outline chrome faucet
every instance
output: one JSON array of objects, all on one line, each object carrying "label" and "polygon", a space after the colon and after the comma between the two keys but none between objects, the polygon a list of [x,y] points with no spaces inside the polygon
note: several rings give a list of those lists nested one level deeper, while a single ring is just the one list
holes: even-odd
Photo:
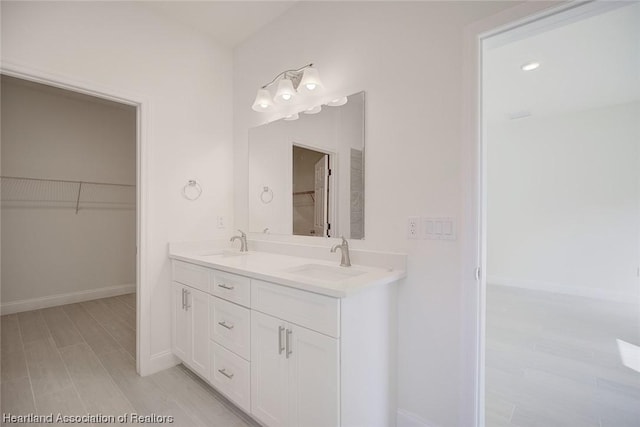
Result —
[{"label": "chrome faucet", "polygon": [[332,253],[335,253],[337,249],[341,249],[341,262],[340,266],[345,267],[349,267],[351,266],[349,250],[349,246],[347,240],[342,236],[342,240],[341,244],[337,244],[332,247],[331,250]]},{"label": "chrome faucet", "polygon": [[241,241],[241,245],[240,252],[247,252],[248,250],[246,235],[242,230],[237,230],[242,234],[238,236],[238,235],[231,237],[230,241],[232,242],[238,239]]}]

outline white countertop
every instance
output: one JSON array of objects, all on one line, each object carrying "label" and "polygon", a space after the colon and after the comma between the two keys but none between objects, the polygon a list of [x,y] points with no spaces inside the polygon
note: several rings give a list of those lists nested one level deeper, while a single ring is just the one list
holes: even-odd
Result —
[{"label": "white countertop", "polygon": [[[250,251],[246,254],[239,255],[227,250],[204,250],[198,251],[178,250],[172,249],[169,254],[169,258],[219,270],[279,284],[332,297],[343,298],[369,287],[390,284],[407,276],[405,270],[390,268],[379,268],[355,264],[350,267],[339,267],[339,263],[316,259],[293,256],[267,252]],[[308,265],[316,266],[320,269],[328,267],[327,271],[336,271],[337,275],[359,274],[352,277],[340,278],[336,280],[322,280],[301,275],[295,271]]]}]

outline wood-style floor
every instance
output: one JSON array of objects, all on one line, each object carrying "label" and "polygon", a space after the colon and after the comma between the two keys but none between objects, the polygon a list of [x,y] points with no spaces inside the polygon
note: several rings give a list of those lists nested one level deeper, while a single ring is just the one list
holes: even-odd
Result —
[{"label": "wood-style floor", "polygon": [[640,307],[637,300],[621,303],[491,285],[487,287],[486,356],[486,427],[640,427],[640,373],[623,365],[617,343],[619,339],[636,346],[640,345]]},{"label": "wood-style floor", "polygon": [[[132,413],[154,416],[174,416],[173,426],[241,427],[254,425],[249,419],[193,374],[181,365],[146,377],[138,376],[135,369],[135,293],[86,302],[2,316],[1,321],[1,384],[0,407],[2,414],[22,415],[33,414],[45,415],[52,414],[75,415],[98,414],[119,416]],[[120,425],[141,425],[138,423],[115,424]],[[2,425],[12,425],[4,422],[3,416]]]}]

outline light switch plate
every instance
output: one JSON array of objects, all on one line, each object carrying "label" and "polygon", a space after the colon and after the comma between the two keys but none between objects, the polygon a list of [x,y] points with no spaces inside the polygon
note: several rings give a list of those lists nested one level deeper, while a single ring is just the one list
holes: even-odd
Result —
[{"label": "light switch plate", "polygon": [[450,217],[428,217],[422,218],[422,239],[441,240],[456,240],[456,228],[454,219]]}]

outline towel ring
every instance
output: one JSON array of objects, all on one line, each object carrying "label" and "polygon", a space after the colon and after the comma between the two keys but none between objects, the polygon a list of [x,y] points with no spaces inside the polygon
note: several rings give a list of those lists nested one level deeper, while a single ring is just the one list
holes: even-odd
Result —
[{"label": "towel ring", "polygon": [[263,203],[266,204],[270,203],[273,199],[274,195],[273,196],[273,192],[268,186],[264,186],[262,191],[260,195],[260,198]]},{"label": "towel ring", "polygon": [[202,192],[202,188],[199,183],[195,180],[189,180],[182,190],[182,193],[185,198],[191,201],[197,200],[201,196]]}]

